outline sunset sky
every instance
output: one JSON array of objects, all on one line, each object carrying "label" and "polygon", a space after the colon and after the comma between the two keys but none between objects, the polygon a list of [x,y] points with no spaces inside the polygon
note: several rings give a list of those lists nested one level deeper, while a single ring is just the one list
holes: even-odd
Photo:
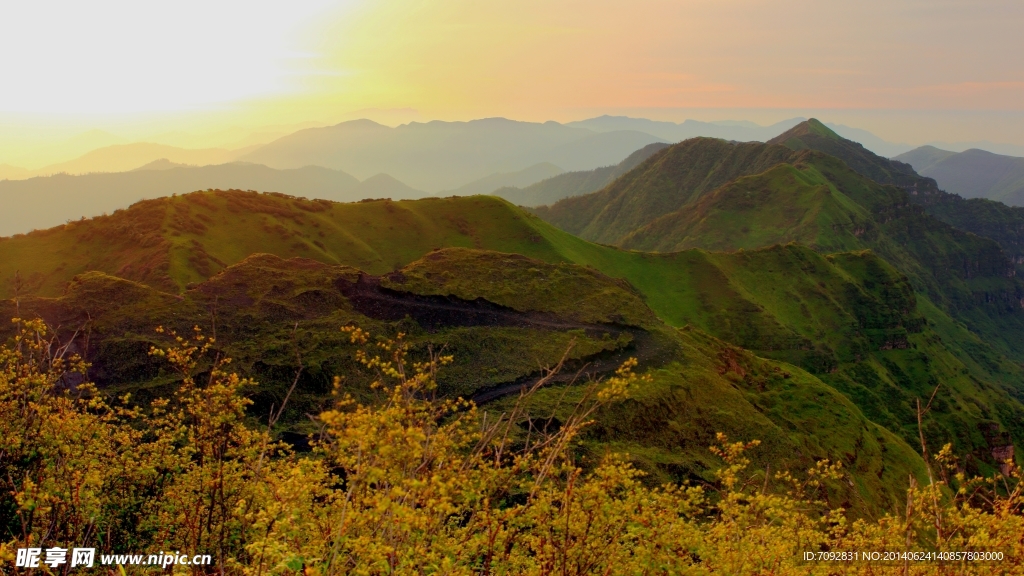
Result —
[{"label": "sunset sky", "polygon": [[327,124],[364,115],[391,124],[413,120],[460,120],[496,116],[535,121],[568,121],[604,114],[621,114],[677,121],[743,119],[765,124],[800,115],[866,128],[893,142],[989,140],[1024,145],[1024,3],[1017,0],[774,0],[692,0],[623,2],[619,0],[501,0],[181,1],[165,3],[99,0],[92,2],[0,2],[0,165],[10,158],[41,162],[24,151],[96,128],[130,140],[158,139],[173,131],[184,146],[224,146],[248,131],[310,123]]}]

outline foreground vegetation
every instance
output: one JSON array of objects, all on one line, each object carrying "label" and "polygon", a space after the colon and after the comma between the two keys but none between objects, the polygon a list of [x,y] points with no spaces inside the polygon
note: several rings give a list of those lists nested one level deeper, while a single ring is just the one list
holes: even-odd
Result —
[{"label": "foreground vegetation", "polygon": [[[137,406],[127,397],[109,399],[83,379],[85,363],[52,340],[42,322],[21,322],[17,337],[0,351],[0,527],[4,531],[0,554],[7,571],[19,546],[92,546],[111,552],[173,550],[214,555],[217,564],[208,571],[235,574],[832,574],[969,574],[1024,573],[1024,525],[1021,474],[1011,461],[992,479],[969,479],[956,470],[948,446],[932,455],[922,441],[930,481],[910,484],[902,513],[853,521],[831,497],[837,485],[850,481],[841,465],[823,460],[807,471],[754,470],[749,456],[758,450],[757,440],[734,441],[720,435],[711,450],[720,463],[711,481],[699,484],[650,486],[624,456],[608,452],[592,463],[581,456],[579,440],[598,411],[641,390],[647,383],[630,360],[606,380],[578,388],[577,400],[558,421],[525,417],[544,380],[499,414],[460,400],[435,397],[437,374],[454,359],[429,351],[413,358],[402,334],[376,339],[354,325],[342,329],[359,363],[376,374],[377,401],[365,405],[344,394],[337,378],[335,405],[314,418],[318,426],[310,451],[299,453],[274,439],[272,431],[284,407],[272,408],[268,422],[253,422],[245,412],[255,383],[230,372],[228,359],[214,353],[214,341],[197,330],[183,337],[166,330],[169,345],[151,351],[178,371],[180,383],[173,396]],[[1001,562],[804,562],[805,551],[957,551],[998,549],[1006,559]]]}]

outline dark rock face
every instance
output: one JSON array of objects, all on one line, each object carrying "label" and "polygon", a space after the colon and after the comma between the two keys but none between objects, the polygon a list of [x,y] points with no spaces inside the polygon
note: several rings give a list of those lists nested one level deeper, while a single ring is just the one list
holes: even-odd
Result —
[{"label": "dark rock face", "polygon": [[585,324],[568,322],[554,315],[535,312],[522,312],[492,303],[481,298],[470,301],[451,296],[422,295],[394,290],[381,286],[381,277],[362,274],[353,282],[340,277],[336,284],[339,290],[351,303],[354,309],[365,316],[379,320],[396,321],[409,317],[429,331],[443,327],[466,326],[501,326],[570,328],[585,328],[592,327]]},{"label": "dark rock face", "polygon": [[1014,457],[1014,444],[1009,444],[1007,445],[992,447],[992,458],[999,464],[1000,472],[1005,476],[1009,476],[1011,470],[1011,466],[1008,462],[1012,462]]}]

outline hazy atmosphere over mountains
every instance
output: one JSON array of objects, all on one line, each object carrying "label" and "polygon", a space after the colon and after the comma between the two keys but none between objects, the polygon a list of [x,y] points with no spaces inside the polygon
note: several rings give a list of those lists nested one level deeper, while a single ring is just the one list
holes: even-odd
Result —
[{"label": "hazy atmosphere over mountains", "polygon": [[949,576],[1024,575],[1024,54],[1024,3],[1014,0],[616,2],[611,0],[372,0],[0,2],[0,574],[252,576],[450,575]]},{"label": "hazy atmosphere over mountains", "polygon": [[[599,189],[644,158],[630,155],[650,144],[672,143],[699,136],[738,141],[767,141],[802,121],[799,117],[764,127],[749,121],[702,122],[690,120],[679,124],[638,118],[603,116],[564,124],[519,122],[498,118],[466,122],[409,123],[393,128],[367,120],[351,121],[328,127],[303,129],[265,144],[238,149],[189,149],[147,143],[117,144],[98,148],[75,159],[30,171],[8,168],[0,176],[0,194],[13,207],[0,221],[0,234],[11,234],[54,225],[70,219],[112,211],[136,200],[209,188],[232,188],[271,191],[343,201],[374,197],[419,198],[431,195],[497,194],[522,205],[535,206]],[[1016,204],[1015,172],[1008,168],[1003,183],[987,184],[1000,198],[955,182],[950,189],[969,197],[988,197]],[[885,142],[865,131],[829,123],[837,133],[864,140],[866,147],[883,156],[908,147]],[[540,183],[567,171],[563,178]]]},{"label": "hazy atmosphere over mountains", "polygon": [[918,173],[933,178],[944,190],[958,194],[966,198],[984,198],[1001,202],[1013,206],[1024,206],[1024,158],[994,154],[985,150],[971,149],[957,153],[929,146],[917,148],[894,158],[912,165]]}]

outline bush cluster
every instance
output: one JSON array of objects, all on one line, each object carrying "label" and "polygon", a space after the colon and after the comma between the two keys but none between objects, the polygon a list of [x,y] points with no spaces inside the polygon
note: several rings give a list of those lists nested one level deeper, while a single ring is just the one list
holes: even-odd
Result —
[{"label": "bush cluster", "polygon": [[[293,574],[1024,574],[1024,529],[1021,472],[1008,462],[1003,477],[970,480],[953,469],[948,447],[931,459],[936,473],[930,483],[910,483],[904,512],[873,519],[849,519],[842,509],[829,509],[821,497],[830,483],[854,481],[839,464],[825,461],[808,471],[769,473],[751,470],[747,454],[757,442],[733,442],[721,435],[712,449],[723,461],[713,484],[648,486],[624,456],[608,453],[597,465],[583,469],[575,458],[580,435],[596,409],[625,397],[643,379],[634,373],[635,362],[626,362],[614,375],[592,385],[567,420],[556,427],[526,426],[531,389],[503,413],[482,410],[466,400],[435,397],[436,373],[452,358],[435,353],[413,362],[403,336],[377,340],[357,327],[344,328],[360,362],[376,373],[381,402],[365,406],[338,392],[334,408],[317,416],[311,451],[299,454],[273,438],[274,415],[264,424],[247,416],[247,391],[257,384],[229,371],[229,359],[215,355],[214,341],[199,330],[184,336],[166,332],[170,345],[152,350],[178,372],[181,382],[174,396],[139,407],[128,396],[112,399],[83,380],[87,365],[53,340],[41,322],[21,321],[19,335],[0,351],[0,572],[13,572],[16,548],[93,546],[107,552],[212,554],[215,565],[173,570],[258,576]],[[806,561],[805,552],[935,552],[1001,550],[1003,562],[943,561]],[[125,565],[122,574],[144,569]]]}]

